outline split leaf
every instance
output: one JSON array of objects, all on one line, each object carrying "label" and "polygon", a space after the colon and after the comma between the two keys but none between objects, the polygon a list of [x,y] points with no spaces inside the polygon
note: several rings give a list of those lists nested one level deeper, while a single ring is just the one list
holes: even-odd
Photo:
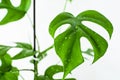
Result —
[{"label": "split leaf", "polygon": [[[81,45],[80,41],[81,37],[84,37],[88,39],[92,46],[93,47],[94,57],[93,63],[95,62],[104,55],[108,47],[108,44],[106,40],[96,32],[92,30],[83,24],[82,25],[82,21],[88,21],[93,22],[100,25],[107,31],[111,39],[111,36],[113,31],[113,27],[110,21],[104,16],[100,13],[96,11],[92,10],[88,10],[81,13],[76,17],[74,17],[71,13],[65,12],[61,13],[54,18],[50,24],[49,28],[49,32],[50,34],[54,39],[55,50],[57,54],[60,58],[63,64],[64,68],[64,74],[63,79],[74,69],[78,66],[84,62],[84,58],[83,58],[81,49]],[[57,29],[63,25],[65,24],[69,24],[70,26],[63,32],[56,37],[54,38],[55,33]]]},{"label": "split leaf", "polygon": [[[49,67],[48,68],[45,72],[45,76],[49,78],[48,80],[63,80],[61,79],[54,79],[53,76],[58,73],[61,72],[63,72],[63,66],[57,65],[53,65]],[[66,80],[77,80],[73,78],[66,78],[68,79],[63,79]],[[46,78],[46,80],[47,80],[47,79]]]},{"label": "split leaf", "polygon": [[7,9],[7,13],[5,17],[0,21],[0,25],[6,24],[10,22],[16,21],[22,18],[22,16],[23,18],[29,8],[30,6],[31,0],[21,0],[21,2],[19,6],[17,7],[13,6],[10,0],[1,0],[0,7],[0,9]]}]

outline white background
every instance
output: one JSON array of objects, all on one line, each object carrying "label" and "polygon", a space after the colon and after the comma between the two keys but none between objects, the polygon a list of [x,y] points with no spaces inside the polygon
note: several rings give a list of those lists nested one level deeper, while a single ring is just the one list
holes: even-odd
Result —
[{"label": "white background", "polygon": [[[83,64],[78,67],[74,70],[73,70],[71,75],[69,76],[77,78],[77,80],[120,80],[120,75],[119,77],[120,71],[120,55],[119,51],[120,45],[119,46],[120,36],[120,26],[119,28],[120,22],[120,12],[118,8],[119,8],[119,0],[73,0],[72,4],[71,2],[70,4],[69,1],[66,9],[66,11],[70,12],[76,16],[76,15],[85,10],[96,10],[105,15],[112,23],[114,27],[114,31],[111,40],[109,38],[107,32],[105,32],[105,30],[101,28],[97,25],[92,23],[86,23],[86,25],[88,25],[93,29],[102,35],[108,40],[109,44],[108,50],[104,56],[94,64],[90,64],[93,62],[91,60],[87,61]],[[58,14],[63,11],[63,7],[65,2],[65,0],[36,0],[37,4],[36,6],[37,12],[37,34],[40,44],[41,51],[53,44],[53,40],[49,34],[48,31],[49,24],[52,19]],[[29,21],[30,17],[32,21],[32,5],[31,8],[29,10],[27,15],[22,19],[16,22],[14,22],[4,25],[0,26],[0,44],[10,44],[13,42],[23,42],[32,43],[32,26],[30,20]],[[49,65],[56,64],[60,63],[60,61],[56,54],[55,54],[54,50],[50,50],[48,54],[49,54],[45,59],[40,62],[39,67],[39,73],[43,75],[44,71]],[[19,60],[13,61],[13,65],[18,67],[21,69],[31,68],[34,66],[28,61],[32,58],[30,57],[31,58],[21,59],[22,60],[18,61]],[[33,80],[32,72],[21,72],[21,75],[27,80]],[[82,44],[82,49],[85,50],[90,47],[91,47],[87,40],[86,39],[82,39],[83,43]],[[17,51],[15,50],[10,50],[9,53],[10,51],[11,56],[16,55],[13,53]],[[0,18],[5,14],[2,9],[1,11],[0,9]],[[10,0],[16,5],[18,5],[17,1],[21,1],[19,0]],[[21,77],[20,80],[22,80]]]}]

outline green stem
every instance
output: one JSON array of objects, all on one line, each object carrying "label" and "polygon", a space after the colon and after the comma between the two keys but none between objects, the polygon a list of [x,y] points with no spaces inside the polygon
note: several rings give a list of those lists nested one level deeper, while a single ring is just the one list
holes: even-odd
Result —
[{"label": "green stem", "polygon": [[18,71],[30,71],[34,72],[34,70],[32,69],[21,69]]},{"label": "green stem", "polygon": [[38,39],[36,35],[36,38],[37,46],[39,53],[40,51],[40,44]]},{"label": "green stem", "polygon": [[41,56],[43,55],[48,51],[54,47],[54,45],[52,45],[46,49],[38,54],[37,58],[43,57]]},{"label": "green stem", "polygon": [[22,75],[18,75],[23,79],[21,80],[25,80],[23,76]]},{"label": "green stem", "polygon": [[64,6],[63,11],[65,12],[67,6],[68,0],[66,0]]}]

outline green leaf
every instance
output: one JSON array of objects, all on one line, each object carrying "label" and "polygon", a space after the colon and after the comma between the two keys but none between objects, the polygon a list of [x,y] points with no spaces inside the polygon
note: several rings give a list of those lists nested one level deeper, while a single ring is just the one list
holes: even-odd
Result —
[{"label": "green leaf", "polygon": [[[55,32],[58,27],[69,22],[70,23],[71,23],[73,22],[69,20],[73,20],[71,19],[75,17],[71,14],[69,13],[64,12],[66,13],[62,13],[59,15],[55,17],[57,18],[54,18],[54,19],[50,24],[49,28],[49,32],[53,38],[55,33]],[[59,23],[58,24],[58,22],[59,22]]]},{"label": "green leaf", "polygon": [[37,52],[34,52],[31,44],[20,42],[16,42],[17,46],[16,44],[15,48],[21,48],[22,50],[13,57],[14,58],[11,58],[16,60],[17,59],[21,59],[27,57],[32,56]]},{"label": "green leaf", "polygon": [[7,53],[2,57],[0,59],[2,63],[0,67],[0,74],[2,72],[6,72],[10,70],[12,68],[11,63],[12,65],[12,60],[10,56],[11,55],[8,55]]},{"label": "green leaf", "polygon": [[70,29],[69,27],[69,29],[65,31],[65,32],[61,34],[57,37],[56,37],[54,42],[55,46],[55,51],[56,49],[57,54],[61,59],[63,63],[64,67],[64,78],[68,73],[72,72],[70,71],[79,65],[79,64],[83,63],[84,60],[82,54],[80,46],[80,39],[79,41],[80,37],[78,34],[78,32],[74,32],[71,27]]},{"label": "green leaf", "polygon": [[23,49],[23,50],[13,57],[12,59],[17,60],[15,59],[20,59],[32,56],[37,52],[35,52],[32,50]]},{"label": "green leaf", "polygon": [[1,25],[14,21],[21,19],[23,16],[24,18],[25,13],[26,13],[30,6],[31,0],[21,0],[21,2],[20,6],[16,7],[15,7],[12,5],[10,0],[2,0],[2,2],[0,4],[0,9],[7,9],[8,12],[7,13],[5,17],[0,21],[0,25]]},{"label": "green leaf", "polygon": [[[45,80],[63,80],[61,79],[54,79],[53,77],[56,73],[63,72],[63,66],[57,65],[52,65],[54,66],[50,66],[45,72],[45,77],[46,77],[50,78]],[[63,79],[66,80],[77,80],[73,78],[69,78],[67,79]]]},{"label": "green leaf", "polygon": [[51,80],[54,80],[53,77],[54,74],[61,72],[63,72],[63,67],[59,65],[52,65],[54,66],[50,66],[45,72],[45,76],[49,76],[47,77]]},{"label": "green leaf", "polygon": [[32,45],[27,43],[21,42],[16,42],[17,45],[16,46],[12,46],[0,45],[0,57],[6,54],[9,49],[14,48],[18,48],[23,49],[12,58],[14,59],[19,59],[27,57],[32,56],[37,52],[33,51]]},{"label": "green leaf", "polygon": [[0,73],[0,80],[18,80],[19,72],[17,68],[13,67],[10,71],[2,73],[1,75]]},{"label": "green leaf", "polygon": [[2,45],[0,45],[0,58],[6,54],[7,52],[11,47]]},{"label": "green leaf", "polygon": [[47,76],[41,75],[37,77],[37,80],[50,80]]},{"label": "green leaf", "polygon": [[85,11],[81,13],[77,16],[77,20],[78,19],[82,21],[90,21],[98,24],[102,26],[100,27],[103,27],[108,33],[110,37],[111,38],[113,31],[113,27],[111,23],[105,16],[98,12],[93,10],[88,10],[86,11]]},{"label": "green leaf", "polygon": [[17,68],[13,67],[12,66],[12,60],[9,54],[6,53],[5,55],[0,58],[0,59],[2,63],[0,67],[0,80],[18,80],[19,70]]},{"label": "green leaf", "polygon": [[83,63],[84,62],[84,58],[83,58],[81,49],[81,45],[80,41],[81,37],[85,37],[89,40],[92,45],[94,54],[94,58],[93,63],[95,62],[104,55],[107,49],[108,45],[106,40],[97,33],[90,29],[81,22],[84,21],[89,21],[94,22],[102,26],[108,33],[111,38],[111,36],[113,31],[113,27],[109,20],[104,16],[98,12],[93,10],[89,10],[81,13],[76,17],[74,17],[71,13],[65,12],[62,13],[55,17],[51,23],[50,22],[49,31],[50,35],[54,38],[55,33],[58,28],[65,24],[70,24],[70,27],[62,33],[57,36],[54,40],[55,50],[57,54],[60,58],[62,61],[64,68],[64,74],[63,78],[65,78],[68,74],[69,73],[75,68],[79,65]]},{"label": "green leaf", "polygon": [[32,49],[32,45],[27,43],[20,42],[16,42],[17,45],[15,46],[19,48],[30,49],[31,50]]},{"label": "green leaf", "polygon": [[[103,38],[98,34],[86,27],[87,26],[81,25],[81,27],[85,32],[85,36],[86,38],[87,36],[87,38],[91,43],[94,49],[94,54],[95,52],[94,56],[94,60],[93,63],[97,61],[99,58],[103,56],[107,49],[108,45],[105,39]],[[89,11],[85,11],[81,13],[77,16],[77,20],[78,19],[81,21],[90,21],[98,24],[102,26],[100,27],[103,27],[108,33],[110,37],[111,38],[113,31],[113,27],[110,21],[103,15],[96,11],[92,10],[87,10]],[[86,34],[90,34],[88,35],[86,35]]]}]

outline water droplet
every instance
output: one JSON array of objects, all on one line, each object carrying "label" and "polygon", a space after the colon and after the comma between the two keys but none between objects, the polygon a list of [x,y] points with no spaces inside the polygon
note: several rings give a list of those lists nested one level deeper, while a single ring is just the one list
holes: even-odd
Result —
[{"label": "water droplet", "polygon": [[54,70],[54,67],[51,67],[52,70]]},{"label": "water droplet", "polygon": [[71,37],[67,38],[70,39],[71,39]]},{"label": "water droplet", "polygon": [[56,72],[60,71],[58,70],[60,69],[56,69]]},{"label": "water droplet", "polygon": [[75,28],[76,29],[78,29],[77,25]]}]

